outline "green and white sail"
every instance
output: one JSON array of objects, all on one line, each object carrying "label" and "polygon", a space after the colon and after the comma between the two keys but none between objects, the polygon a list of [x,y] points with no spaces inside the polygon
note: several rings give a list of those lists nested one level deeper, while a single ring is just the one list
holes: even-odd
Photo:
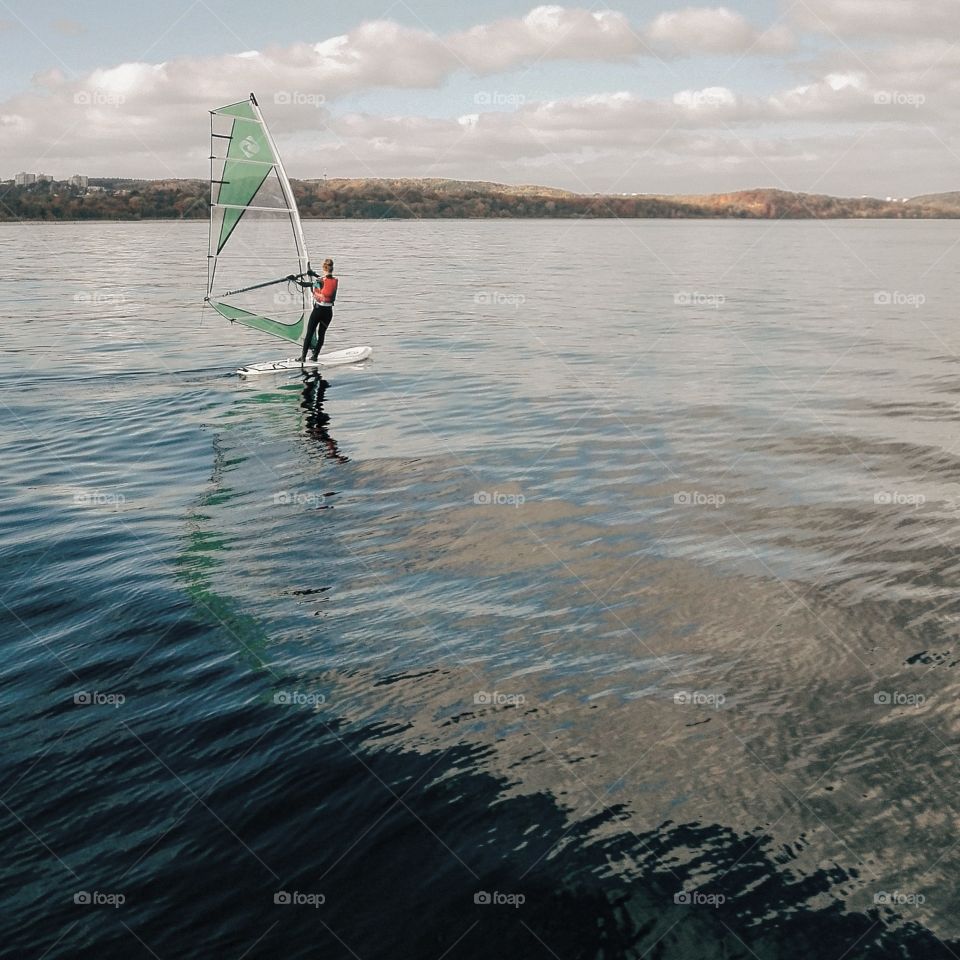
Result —
[{"label": "green and white sail", "polygon": [[310,266],[296,202],[279,154],[253,94],[250,99],[211,110],[211,178],[207,301],[221,316],[295,343],[302,339],[307,315],[312,306],[310,291],[285,280],[290,275],[304,278]]}]

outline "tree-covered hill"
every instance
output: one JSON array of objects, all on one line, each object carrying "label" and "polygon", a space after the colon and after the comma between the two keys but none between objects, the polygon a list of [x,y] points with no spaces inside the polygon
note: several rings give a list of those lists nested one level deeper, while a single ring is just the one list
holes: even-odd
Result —
[{"label": "tree-covered hill", "polygon": [[[960,218],[960,194],[939,194],[902,201],[887,201],[874,198],[844,198],[761,189],[705,196],[586,195],[545,187],[434,179],[328,179],[293,181],[293,187],[302,216],[308,218],[705,218],[774,219],[885,218]],[[205,219],[208,209],[208,185],[204,180],[151,180],[91,179],[87,190],[57,181],[17,187],[11,181],[0,185],[0,220],[70,220]]]}]

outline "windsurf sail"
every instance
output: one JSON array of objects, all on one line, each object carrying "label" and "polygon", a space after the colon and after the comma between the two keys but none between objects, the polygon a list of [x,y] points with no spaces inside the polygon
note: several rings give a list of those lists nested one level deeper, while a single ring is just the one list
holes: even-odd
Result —
[{"label": "windsurf sail", "polygon": [[310,266],[297,206],[277,148],[262,116],[254,94],[246,100],[211,110],[211,180],[207,294],[205,299],[221,316],[286,340],[298,342],[303,338],[306,317],[312,305],[310,291],[286,280],[290,275],[305,279]]}]

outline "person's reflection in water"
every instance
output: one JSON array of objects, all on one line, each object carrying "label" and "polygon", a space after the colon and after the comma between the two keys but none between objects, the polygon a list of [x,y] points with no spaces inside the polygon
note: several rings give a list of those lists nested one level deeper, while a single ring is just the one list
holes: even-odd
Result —
[{"label": "person's reflection in water", "polygon": [[340,463],[349,463],[349,458],[340,454],[336,442],[330,435],[326,428],[330,418],[323,409],[323,401],[329,382],[323,379],[319,372],[310,371],[304,374],[304,389],[302,395],[301,408],[307,412],[305,423],[307,433],[323,445],[325,456]]}]

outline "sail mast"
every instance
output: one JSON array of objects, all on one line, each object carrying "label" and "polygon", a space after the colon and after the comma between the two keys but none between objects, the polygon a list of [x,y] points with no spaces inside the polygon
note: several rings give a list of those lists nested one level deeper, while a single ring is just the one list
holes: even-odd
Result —
[{"label": "sail mast", "polygon": [[281,184],[289,206],[292,212],[292,218],[298,249],[302,263],[302,272],[306,272],[309,268],[309,259],[298,209],[291,185],[280,155],[268,126],[262,116],[258,102],[253,92],[250,92],[250,99],[255,115],[262,124],[264,133],[273,153]]}]

